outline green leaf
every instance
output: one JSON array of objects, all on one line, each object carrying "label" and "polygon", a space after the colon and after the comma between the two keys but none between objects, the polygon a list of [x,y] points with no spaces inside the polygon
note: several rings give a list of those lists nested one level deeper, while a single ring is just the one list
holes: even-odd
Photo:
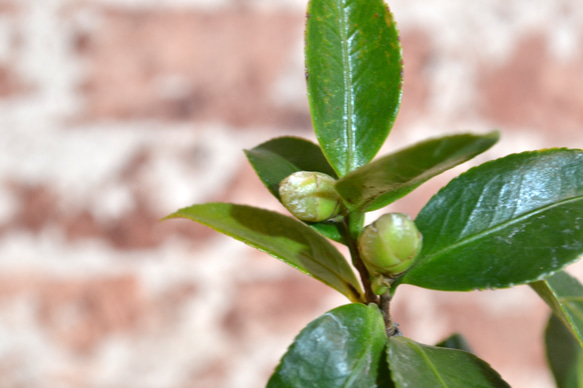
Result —
[{"label": "green leaf", "polygon": [[426,141],[378,159],[349,173],[337,182],[336,188],[348,207],[353,210],[368,211],[379,209],[404,196],[429,179],[476,156],[485,151],[498,141],[499,135],[497,131],[482,136],[469,134],[455,135]]},{"label": "green leaf", "polygon": [[386,4],[381,0],[311,0],[308,7],[308,19],[306,29],[306,60],[308,96],[316,135],[325,155],[338,174],[342,176],[372,160],[386,139],[394,122],[400,105],[402,89],[402,54],[395,22]]},{"label": "green leaf", "polygon": [[465,339],[461,334],[457,333],[445,339],[436,345],[438,347],[442,347],[452,349],[456,349],[465,351],[469,353],[473,353],[469,345]]},{"label": "green leaf", "polygon": [[295,268],[319,280],[342,293],[352,301],[359,301],[363,300],[360,286],[351,268],[341,254],[322,236],[301,222],[278,213],[253,207],[224,203],[208,203],[193,206],[179,210],[165,218],[187,218],[212,228],[269,254],[285,262]]},{"label": "green leaf", "polygon": [[325,314],[308,324],[295,339],[267,384],[267,388],[294,388],[298,387],[323,388],[349,388],[390,387],[385,379],[388,373],[385,357],[386,338],[382,315],[376,305],[350,304],[335,309]]},{"label": "green leaf", "polygon": [[307,140],[297,137],[279,137],[268,141],[257,146],[250,150],[245,151],[246,156],[261,180],[264,184],[275,197],[279,199],[279,183],[294,172],[303,171],[315,171],[324,173],[336,178],[337,176],[332,168],[328,163],[319,146]]},{"label": "green leaf", "polygon": [[312,223],[306,222],[307,226],[308,225],[326,237],[330,239],[339,243],[346,244],[345,240],[341,233],[340,227],[342,226],[338,223],[333,221],[325,221],[327,222]]},{"label": "green leaf", "polygon": [[575,261],[583,251],[583,150],[552,149],[543,151],[515,154],[475,167],[452,181],[435,195],[421,211],[415,221],[423,237],[423,248],[416,262],[400,281],[406,283],[436,290],[463,291],[478,289],[507,287],[539,280]]},{"label": "green leaf", "polygon": [[583,350],[575,338],[559,318],[552,314],[549,320],[545,333],[546,355],[558,388],[583,388]]},{"label": "green leaf", "polygon": [[[336,173],[328,163],[319,146],[307,140],[296,137],[280,137],[268,141],[257,146],[250,150],[245,151],[246,156],[260,179],[272,194],[281,202],[279,194],[279,183],[293,173],[300,171],[315,171],[324,173],[336,178]],[[337,224],[330,222],[321,222],[319,223],[306,223],[325,236],[337,242],[344,243]]]},{"label": "green leaf", "polygon": [[583,285],[575,278],[563,271],[561,271],[543,280],[529,284],[537,293],[549,306],[557,317],[561,320],[577,339],[583,348]]},{"label": "green leaf", "polygon": [[449,388],[486,387],[498,388],[505,387],[510,387],[487,363],[470,353],[459,350],[423,345],[404,337],[392,337],[388,339],[388,362],[396,388],[415,387],[445,387]]}]

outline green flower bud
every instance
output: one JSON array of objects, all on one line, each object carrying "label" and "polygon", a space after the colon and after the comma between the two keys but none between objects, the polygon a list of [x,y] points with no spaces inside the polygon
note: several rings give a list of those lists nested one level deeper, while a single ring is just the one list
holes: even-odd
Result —
[{"label": "green flower bud", "polygon": [[371,278],[371,288],[373,292],[377,295],[382,295],[386,293],[390,288],[390,283],[384,275],[378,275],[376,276]]},{"label": "green flower bud", "polygon": [[323,173],[318,172],[300,171],[292,174],[285,179],[280,183],[279,190],[280,197],[283,204],[294,216],[301,220],[311,222],[320,222],[331,218],[338,214],[340,207],[340,199],[334,187],[335,179]]},{"label": "green flower bud", "polygon": [[379,274],[394,277],[399,274],[405,272],[412,264],[422,245],[422,237],[415,224],[408,215],[400,213],[390,213],[382,216],[373,223],[365,227],[358,238],[359,249],[363,260],[365,264],[373,276]]}]

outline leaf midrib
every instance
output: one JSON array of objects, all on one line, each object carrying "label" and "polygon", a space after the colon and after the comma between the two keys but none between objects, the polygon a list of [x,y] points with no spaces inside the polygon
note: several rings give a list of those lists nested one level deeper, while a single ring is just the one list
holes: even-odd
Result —
[{"label": "leaf midrib", "polygon": [[[345,383],[344,382],[343,388],[352,387],[352,385],[355,381],[355,379],[359,377],[362,370],[362,365],[366,363],[367,360],[366,355],[371,354],[371,350],[374,344],[372,340],[374,337],[372,330],[366,338],[362,338],[362,342],[366,343],[368,345],[362,349],[357,361],[352,369],[353,372],[349,377]],[[367,315],[366,317],[367,321],[367,325],[373,323],[374,318],[370,316],[370,311],[367,311]]]},{"label": "leaf midrib", "polygon": [[[393,179],[381,186],[375,186],[374,188],[362,189],[358,193],[358,197],[352,200],[351,205],[357,209],[367,209],[377,201],[382,202],[385,198],[389,198],[402,189],[414,188],[414,186],[418,186],[440,174],[456,166],[466,162],[484,150],[477,147],[490,139],[491,133],[483,136],[478,136],[467,134],[450,136],[433,140],[438,145],[434,148],[450,146],[447,142],[463,141],[463,145],[458,147],[453,154],[449,154],[445,156],[441,155],[437,161],[432,161],[433,164],[427,169],[421,169],[413,175],[409,175],[402,179]],[[361,181],[366,181],[367,175],[375,177],[378,173],[374,170],[380,170],[379,166],[391,165],[390,167],[403,165],[406,160],[415,154],[414,145],[395,153],[384,157],[367,165],[363,170]],[[402,176],[397,174],[397,178],[403,178]],[[421,143],[418,145],[425,145],[427,144]],[[383,206],[389,205],[386,202]],[[488,148],[493,144],[489,144]]]},{"label": "leaf midrib", "polygon": [[344,122],[345,131],[344,132],[346,147],[346,164],[344,174],[356,168],[355,161],[355,146],[356,142],[352,119],[354,108],[354,104],[353,97],[350,91],[352,90],[352,76],[351,72],[352,66],[349,49],[348,34],[349,24],[347,18],[347,14],[343,1],[338,1],[338,8],[340,29],[342,64],[344,87],[344,105],[343,110],[346,116]]},{"label": "leaf midrib", "polygon": [[[339,273],[339,272],[328,265],[317,260],[314,255],[310,255],[304,254],[306,256],[314,263],[327,270],[331,273],[335,275],[342,281],[349,291],[353,290],[358,293],[360,290],[353,285],[350,279],[346,279],[344,275]],[[316,276],[315,274],[305,269],[302,270],[306,273],[312,276]],[[285,260],[288,265],[289,261]],[[343,259],[345,258],[340,255]],[[298,270],[301,268],[297,268]],[[320,276],[317,277],[320,278]],[[299,253],[302,254],[304,253]]]},{"label": "leaf midrib", "polygon": [[579,195],[549,204],[527,212],[515,218],[510,219],[493,227],[488,228],[476,234],[467,237],[453,244],[449,245],[430,254],[425,255],[420,259],[424,261],[429,261],[434,257],[449,251],[454,250],[464,245],[480,239],[489,234],[497,232],[531,217],[562,205],[583,200],[583,195]]},{"label": "leaf midrib", "polygon": [[438,381],[440,382],[443,387],[447,387],[446,383],[443,380],[437,369],[435,365],[427,355],[426,353],[417,343],[411,342],[410,344],[414,349],[425,361],[428,366],[435,376]]},{"label": "leaf midrib", "polygon": [[[176,217],[186,217],[218,231],[263,252],[273,256],[300,271],[306,274],[316,277],[321,281],[332,286],[329,282],[320,276],[315,274],[311,271],[309,271],[303,266],[301,267],[297,264],[293,263],[273,249],[273,244],[269,244],[263,245],[248,241],[238,237],[235,233],[227,233],[226,229],[215,226],[205,220],[198,219],[194,219],[186,213],[181,213],[181,211],[185,209],[181,209],[176,213]],[[350,294],[356,292],[356,296],[360,296],[360,290],[348,279],[336,269],[331,267],[328,263],[324,263],[316,259],[314,255],[301,250],[301,251],[295,253],[297,254],[305,256],[314,264],[328,271],[339,279]],[[329,244],[328,240],[323,239],[325,244]],[[329,248],[336,249],[331,243]],[[250,207],[245,205],[237,205],[235,206]],[[339,252],[338,255],[344,259],[342,255]],[[307,244],[308,249],[312,247]],[[313,230],[306,226],[311,231]]]},{"label": "leaf midrib", "polygon": [[[238,238],[231,234],[230,237],[234,238],[252,247],[276,257],[278,259],[283,261],[289,265],[304,273],[318,278],[326,283],[329,283],[320,276],[306,269],[305,266],[300,267],[298,264],[293,263],[284,256],[280,255],[279,252],[273,249],[271,243],[269,246],[265,245],[261,246],[258,244],[238,239]],[[331,267],[328,263],[320,261],[312,254],[301,250],[293,254],[306,257],[314,264],[328,271],[342,281],[349,290],[354,287],[351,281],[348,279],[336,269]],[[307,247],[312,248],[308,244]],[[328,241],[324,240],[327,244]],[[358,292],[358,289],[354,290]]]}]

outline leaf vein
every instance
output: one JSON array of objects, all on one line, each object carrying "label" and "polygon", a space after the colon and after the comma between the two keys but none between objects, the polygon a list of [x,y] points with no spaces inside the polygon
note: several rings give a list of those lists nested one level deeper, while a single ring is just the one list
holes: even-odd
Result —
[{"label": "leaf vein", "polygon": [[[427,260],[436,256],[455,249],[484,237],[491,233],[495,233],[522,221],[559,206],[569,203],[583,200],[583,195],[581,195],[552,203],[524,213],[516,218],[511,218],[499,224],[485,229],[478,233],[466,237],[453,244],[447,246],[425,256]],[[441,226],[441,230],[443,231],[446,223],[445,221]],[[451,211],[452,210],[448,210],[448,216]]]},{"label": "leaf vein", "polygon": [[434,374],[436,378],[441,384],[443,387],[447,387],[446,383],[445,382],[442,378],[440,374],[438,373],[437,368],[431,361],[431,360],[417,343],[411,342],[410,344],[421,356],[426,362],[430,369]]}]

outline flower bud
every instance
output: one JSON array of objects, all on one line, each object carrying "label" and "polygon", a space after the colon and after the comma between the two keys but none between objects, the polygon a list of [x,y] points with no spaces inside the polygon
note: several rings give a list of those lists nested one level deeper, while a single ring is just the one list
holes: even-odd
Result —
[{"label": "flower bud", "polygon": [[386,293],[390,288],[390,283],[384,275],[378,275],[371,278],[371,288],[374,294],[378,295],[382,295]]},{"label": "flower bud", "polygon": [[294,216],[301,220],[311,222],[318,222],[326,220],[335,216],[339,212],[340,206],[340,199],[334,187],[335,181],[331,176],[318,172],[301,171],[292,174],[280,182],[279,191],[280,197],[283,204]]},{"label": "flower bud", "polygon": [[390,213],[382,216],[373,223],[365,227],[358,239],[359,249],[363,260],[372,275],[380,274],[392,277],[406,271],[412,264],[414,259],[421,248],[422,241],[422,237],[415,224],[409,216],[401,213]]}]

